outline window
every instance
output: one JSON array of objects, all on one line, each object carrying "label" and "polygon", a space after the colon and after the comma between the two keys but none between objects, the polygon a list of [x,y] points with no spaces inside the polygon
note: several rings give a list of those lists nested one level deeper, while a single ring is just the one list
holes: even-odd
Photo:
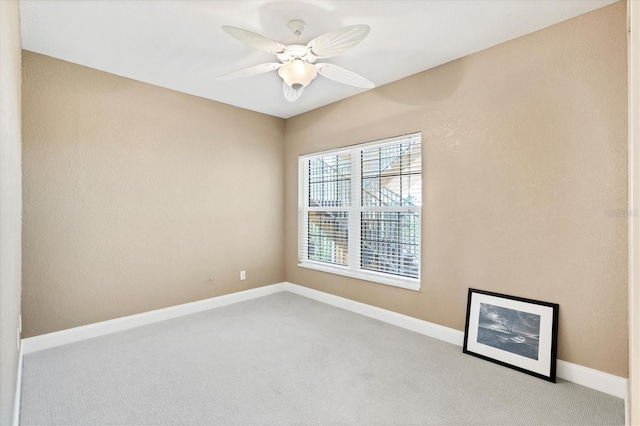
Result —
[{"label": "window", "polygon": [[420,241],[422,188],[421,143],[420,133],[359,145],[337,150],[306,155],[299,157],[299,266],[417,290],[420,288]]}]

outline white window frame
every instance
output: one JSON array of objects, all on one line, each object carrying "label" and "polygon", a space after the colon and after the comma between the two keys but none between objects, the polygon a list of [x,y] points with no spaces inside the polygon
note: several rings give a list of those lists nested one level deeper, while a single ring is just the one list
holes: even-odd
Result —
[{"label": "white window frame", "polygon": [[[410,134],[351,146],[342,148],[307,154],[299,156],[298,173],[298,217],[299,221],[298,236],[298,266],[310,269],[408,289],[420,291],[421,260],[418,267],[418,278],[406,277],[380,272],[360,269],[361,243],[361,213],[368,211],[400,211],[417,212],[421,229],[422,225],[421,206],[393,206],[361,207],[361,151],[368,148],[392,145],[415,139],[421,142],[421,132]],[[340,207],[335,210],[348,212],[349,258],[348,266],[338,265],[307,259],[308,217],[310,211],[319,210],[326,211],[326,208],[319,208],[309,207],[308,160],[316,157],[343,154],[350,153],[351,163],[351,202],[349,206]],[[420,228],[420,261],[422,257],[421,252],[422,244],[422,233]]]}]

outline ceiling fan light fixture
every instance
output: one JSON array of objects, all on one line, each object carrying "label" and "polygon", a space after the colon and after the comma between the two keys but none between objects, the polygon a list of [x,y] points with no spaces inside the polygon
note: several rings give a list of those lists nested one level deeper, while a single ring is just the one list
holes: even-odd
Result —
[{"label": "ceiling fan light fixture", "polygon": [[295,89],[304,88],[317,76],[317,72],[314,66],[300,59],[293,59],[279,68],[278,73],[289,87]]}]

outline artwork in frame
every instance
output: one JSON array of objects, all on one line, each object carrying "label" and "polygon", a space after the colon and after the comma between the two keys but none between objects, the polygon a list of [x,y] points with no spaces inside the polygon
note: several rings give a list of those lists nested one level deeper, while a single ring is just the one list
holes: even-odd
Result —
[{"label": "artwork in frame", "polygon": [[559,304],[544,302],[469,288],[463,352],[555,383],[556,375],[557,339]]}]

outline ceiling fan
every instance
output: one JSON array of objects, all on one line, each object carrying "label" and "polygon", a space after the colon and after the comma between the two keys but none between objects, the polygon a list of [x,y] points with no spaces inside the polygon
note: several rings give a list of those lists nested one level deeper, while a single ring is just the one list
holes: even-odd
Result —
[{"label": "ceiling fan", "polygon": [[[222,26],[223,31],[239,41],[259,50],[274,54],[280,62],[265,63],[244,68],[219,76],[218,80],[252,76],[276,70],[283,80],[283,90],[285,99],[292,102],[298,99],[305,88],[319,74],[331,80],[356,87],[369,88],[376,87],[373,83],[361,75],[330,63],[314,63],[319,59],[329,58],[347,51],[363,40],[368,34],[371,28],[367,25],[351,25],[316,37],[305,45],[299,44],[286,45],[258,34],[239,28],[231,26]],[[294,20],[289,22],[288,26],[296,36],[300,36],[306,25],[302,20]]]}]

